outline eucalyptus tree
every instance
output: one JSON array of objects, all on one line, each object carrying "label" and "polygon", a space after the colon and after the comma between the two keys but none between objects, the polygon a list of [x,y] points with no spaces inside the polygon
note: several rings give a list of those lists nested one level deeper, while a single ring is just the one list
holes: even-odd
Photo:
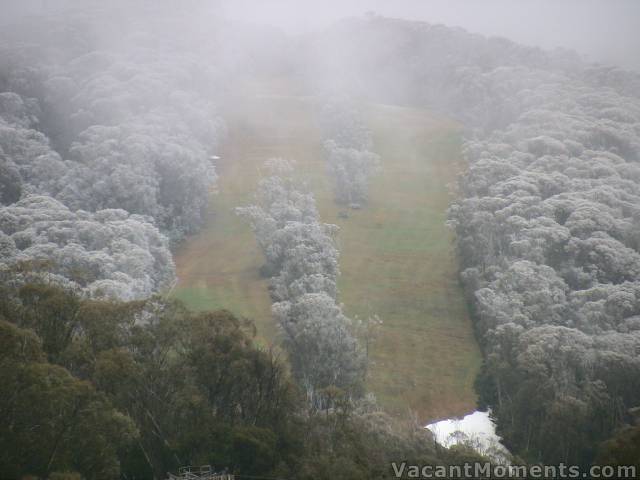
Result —
[{"label": "eucalyptus tree", "polygon": [[[4,254],[0,262],[4,269],[16,268],[21,264],[34,266],[31,272],[81,289],[91,295],[125,299],[143,298],[170,286],[174,279],[174,266],[166,237],[144,217],[130,214],[123,210],[103,210],[93,213],[80,210],[73,212],[56,200],[46,196],[28,196],[12,205],[0,209],[0,228]],[[18,279],[30,272],[28,268],[24,273],[16,273]]]},{"label": "eucalyptus tree", "polygon": [[380,163],[380,157],[371,151],[373,147],[372,134],[364,122],[363,114],[355,103],[347,97],[335,97],[327,101],[320,110],[320,122],[324,143],[324,147],[329,173],[333,179],[335,198],[338,203],[357,208],[366,203],[368,199],[368,191],[371,178],[379,169]]},{"label": "eucalyptus tree", "polygon": [[361,383],[364,373],[364,356],[353,332],[355,327],[337,302],[338,251],[333,240],[338,227],[321,223],[313,195],[295,178],[292,164],[282,159],[272,159],[266,162],[264,172],[269,175],[260,180],[253,205],[236,209],[239,214],[248,218],[267,263],[263,271],[270,276],[269,286],[273,302],[272,311],[281,329],[284,345],[288,352],[295,377],[306,390],[309,401],[316,406],[323,406],[327,399],[322,390],[332,386],[343,389],[354,395],[362,395]]}]

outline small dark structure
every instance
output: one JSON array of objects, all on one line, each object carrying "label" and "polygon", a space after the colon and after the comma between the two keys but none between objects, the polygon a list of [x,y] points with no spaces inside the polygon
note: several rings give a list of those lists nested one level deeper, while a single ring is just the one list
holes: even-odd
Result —
[{"label": "small dark structure", "polygon": [[180,467],[177,476],[168,472],[168,480],[234,480],[235,478],[233,474],[219,472],[215,472],[210,465],[206,465],[202,466],[190,466]]}]

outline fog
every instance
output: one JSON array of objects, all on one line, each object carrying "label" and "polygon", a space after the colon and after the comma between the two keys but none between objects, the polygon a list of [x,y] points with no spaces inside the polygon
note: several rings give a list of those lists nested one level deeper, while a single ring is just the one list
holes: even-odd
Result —
[{"label": "fog", "polygon": [[223,2],[223,8],[229,17],[279,26],[291,32],[299,32],[327,25],[345,16],[359,16],[367,12],[374,12],[380,15],[463,27],[469,31],[489,35],[503,36],[521,43],[547,48],[562,47],[576,50],[590,60],[618,65],[640,70],[640,35],[638,28],[640,17],[640,2],[629,0],[610,1],[606,0],[491,0],[485,1],[445,0],[329,0],[321,2],[308,0],[235,0]]},{"label": "fog", "polygon": [[[343,18],[373,13],[378,15],[461,27],[471,32],[491,36],[502,36],[523,44],[550,49],[560,47],[575,50],[589,61],[611,64],[640,71],[640,35],[638,28],[640,17],[640,2],[633,0],[485,0],[481,1],[459,0],[327,0],[322,2],[309,0],[210,0],[203,2],[180,2],[180,8],[188,9],[197,4],[207,4],[212,11],[224,13],[227,18],[240,21],[279,27],[290,33],[299,33],[325,27]],[[27,0],[20,2],[0,0],[1,9],[0,24],[8,23],[16,16],[57,10],[80,4],[73,0]],[[171,2],[156,2],[173,8]],[[88,1],[81,4],[99,3]]]},{"label": "fog", "polygon": [[1,395],[0,478],[196,479],[184,466],[201,465],[204,480],[214,471],[244,478],[294,478],[304,480],[384,480],[393,462],[409,458],[422,465],[459,465],[471,459],[526,460],[534,465],[620,465],[640,458],[640,36],[636,31],[640,1],[566,0],[419,1],[169,0],[0,0],[0,386],[12,395]]}]

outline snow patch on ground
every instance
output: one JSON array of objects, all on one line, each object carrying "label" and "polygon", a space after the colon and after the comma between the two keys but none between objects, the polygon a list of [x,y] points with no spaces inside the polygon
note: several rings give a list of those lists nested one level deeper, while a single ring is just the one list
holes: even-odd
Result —
[{"label": "snow patch on ground", "polygon": [[495,425],[491,417],[491,410],[486,412],[476,411],[461,418],[447,419],[429,424],[425,427],[433,433],[437,443],[447,448],[456,445],[467,445],[473,448],[481,454],[503,463],[507,462],[510,456],[509,452],[501,443],[501,438],[495,433]]}]

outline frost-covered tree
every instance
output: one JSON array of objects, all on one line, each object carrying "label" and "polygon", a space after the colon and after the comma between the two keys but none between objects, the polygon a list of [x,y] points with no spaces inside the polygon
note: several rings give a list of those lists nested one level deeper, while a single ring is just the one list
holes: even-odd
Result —
[{"label": "frost-covered tree", "polygon": [[362,113],[355,102],[347,96],[337,96],[329,99],[321,106],[319,113],[320,126],[324,138],[332,141],[341,147],[359,150],[368,150],[372,148],[373,143],[371,133],[362,120]]},{"label": "frost-covered tree", "polygon": [[335,386],[356,394],[360,393],[364,364],[364,358],[357,341],[352,334],[352,322],[344,314],[333,298],[324,292],[303,294],[290,301],[277,302],[273,306],[273,313],[283,332],[283,342],[288,352],[295,376],[306,390],[310,401],[315,402],[320,389],[331,386]]},{"label": "frost-covered tree", "polygon": [[321,223],[313,195],[296,181],[291,163],[281,159],[272,159],[265,164],[267,176],[260,181],[254,205],[237,209],[237,213],[248,218],[267,262],[265,271],[270,277],[270,291],[274,303],[272,308],[274,316],[281,328],[283,342],[289,354],[295,376],[306,389],[310,401],[318,407],[322,401],[322,389],[332,386],[346,390],[353,394],[360,394],[364,368],[364,356],[353,334],[352,321],[345,316],[340,305],[336,303],[336,284],[338,273],[338,252],[333,237],[338,227]]},{"label": "frost-covered tree", "polygon": [[[195,50],[163,38],[155,15],[142,25],[130,20],[114,30],[113,21],[103,21],[111,15],[105,10],[89,14],[77,12],[69,18],[57,17],[48,18],[48,28],[32,33],[28,52],[18,32],[8,32],[11,54],[0,53],[0,87],[14,90],[0,94],[0,147],[20,171],[26,193],[54,196],[73,209],[96,210],[121,207],[129,212],[153,217],[158,227],[175,243],[201,226],[210,191],[215,187],[216,174],[210,160],[224,134],[224,125],[214,107],[217,71],[199,56],[211,54],[203,47]],[[97,41],[99,35],[119,39],[118,45]],[[68,37],[74,35],[84,40],[68,45]],[[101,32],[97,37],[87,36],[88,31]],[[57,35],[66,30],[68,35]]]},{"label": "frost-covered tree", "polygon": [[17,166],[4,155],[0,151],[0,204],[8,205],[15,202],[20,198],[22,191],[22,180]]},{"label": "frost-covered tree", "polygon": [[[14,116],[13,120],[18,123],[11,123],[7,120],[12,118],[11,112],[0,111],[0,164],[3,188],[2,203],[8,204],[17,200],[22,192],[27,193],[55,195],[61,186],[61,179],[68,167],[56,151],[52,150],[48,138],[40,132],[32,128],[27,120],[21,121]],[[7,200],[3,199],[6,194]]]},{"label": "frost-covered tree", "polygon": [[[297,181],[293,175],[293,167],[291,163],[283,159],[270,159],[265,164],[265,177],[260,180],[255,197],[255,204],[237,209],[238,214],[247,217],[250,221],[255,234],[266,260],[265,272],[270,275],[281,270],[286,250],[286,236],[282,235],[282,231],[289,223],[305,225],[317,225],[319,216],[313,195],[304,188],[300,188]],[[337,230],[335,226],[325,224],[321,227],[330,235]],[[276,235],[280,237],[280,241],[276,241]]]},{"label": "frost-covered tree", "polygon": [[320,112],[320,121],[324,142],[324,148],[328,166],[328,170],[333,180],[336,202],[358,208],[368,200],[368,190],[371,177],[376,173],[379,167],[380,160],[379,156],[371,151],[373,144],[371,133],[362,120],[362,115],[357,108],[354,102],[345,97],[337,97],[328,101],[322,108]]},{"label": "frost-covered tree", "polygon": [[289,222],[281,229],[277,230],[273,236],[268,252],[277,253],[280,260],[278,273],[272,277],[270,284],[272,296],[275,300],[285,300],[295,298],[307,293],[324,293],[335,299],[337,295],[336,288],[336,281],[339,273],[338,254],[333,238],[334,226],[318,223]]},{"label": "frost-covered tree", "polygon": [[[215,62],[201,60],[211,58],[209,47],[195,41],[196,32],[188,34],[190,44],[166,38],[162,15],[152,15],[143,22],[133,17],[115,21],[109,8],[31,19],[0,32],[0,204],[9,206],[3,209],[2,264],[7,268],[29,270],[59,282],[75,286],[90,294],[124,298],[140,298],[160,291],[173,281],[173,265],[166,241],[175,243],[200,227],[211,191],[215,188],[216,174],[210,159],[225,131],[215,106],[219,86]],[[118,42],[103,42],[107,38],[118,38]]]},{"label": "frost-covered tree", "polygon": [[162,121],[155,124],[123,124],[116,127],[97,126],[91,127],[81,134],[78,142],[72,145],[70,155],[75,162],[62,180],[64,185],[58,196],[64,203],[74,208],[97,210],[108,208],[122,208],[130,212],[153,217],[161,228],[176,240],[193,231],[201,224],[211,187],[217,177],[206,153],[199,145],[180,138],[178,133]]},{"label": "frost-covered tree", "polygon": [[80,210],[73,212],[55,199],[42,196],[28,196],[12,205],[0,209],[0,248],[3,254],[0,263],[3,269],[13,269],[16,281],[24,281],[35,275],[72,287],[80,288],[90,296],[126,299],[144,298],[171,285],[174,279],[174,267],[166,238],[145,217],[130,214],[123,210],[103,210],[93,213]]},{"label": "frost-covered tree", "polygon": [[340,203],[355,207],[365,204],[368,199],[368,189],[371,176],[376,172],[379,166],[379,156],[367,150],[341,147],[333,140],[327,140],[324,145],[330,173],[334,181],[334,185],[336,200]]}]

